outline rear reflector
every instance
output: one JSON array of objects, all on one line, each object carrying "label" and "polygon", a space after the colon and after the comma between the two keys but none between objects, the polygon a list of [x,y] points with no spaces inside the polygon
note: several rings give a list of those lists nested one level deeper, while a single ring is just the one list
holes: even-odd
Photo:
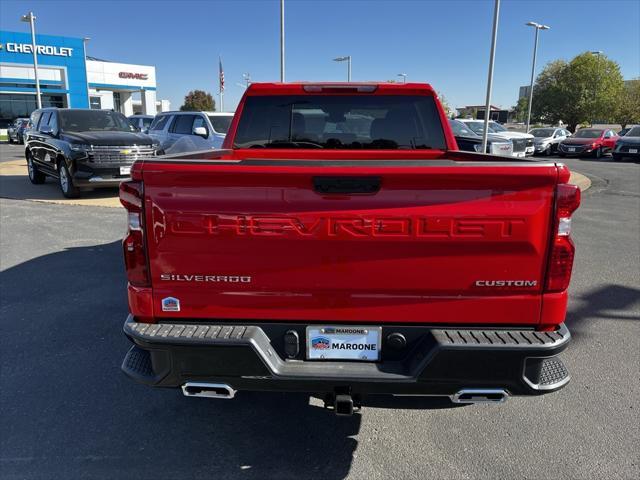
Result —
[{"label": "rear reflector", "polygon": [[569,285],[571,276],[575,250],[574,244],[567,235],[562,237],[557,237],[554,241],[548,268],[546,287],[546,292],[557,292],[564,291]]}]

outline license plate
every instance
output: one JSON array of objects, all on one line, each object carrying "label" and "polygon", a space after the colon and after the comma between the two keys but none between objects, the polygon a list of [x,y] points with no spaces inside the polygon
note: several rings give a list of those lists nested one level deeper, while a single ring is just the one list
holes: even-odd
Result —
[{"label": "license plate", "polygon": [[634,154],[638,153],[638,149],[629,149],[629,153],[634,153]]},{"label": "license plate", "polygon": [[314,360],[343,360],[376,361],[380,359],[381,339],[381,328],[364,326],[311,326],[306,328],[306,341],[307,359]]},{"label": "license plate", "polygon": [[576,148],[572,147],[571,147],[567,149],[569,150],[567,151],[571,152],[575,152]]},{"label": "license plate", "polygon": [[130,175],[131,169],[131,167],[129,166],[121,166],[119,170],[121,175]]}]

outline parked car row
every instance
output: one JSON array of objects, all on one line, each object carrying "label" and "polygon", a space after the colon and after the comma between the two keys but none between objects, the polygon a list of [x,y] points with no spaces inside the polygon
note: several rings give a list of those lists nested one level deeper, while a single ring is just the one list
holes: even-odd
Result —
[{"label": "parked car row", "polygon": [[530,131],[535,140],[535,153],[547,155],[556,154],[561,157],[569,157],[592,156],[600,159],[604,154],[611,153],[614,160],[620,160],[626,157],[635,158],[640,157],[640,127],[636,127],[625,129],[618,133],[606,128],[584,128],[577,131],[573,135],[564,128],[548,127],[550,128],[535,128]]},{"label": "parked car row", "polygon": [[44,108],[33,112],[29,119],[16,119],[10,131],[9,140],[25,143],[25,153],[30,181],[34,184],[43,184],[48,176],[56,179],[64,196],[70,198],[79,197],[82,190],[118,186],[121,181],[129,178],[132,164],[137,160],[164,154],[220,148],[234,113],[200,112],[166,112],[156,116],[136,115],[127,118],[123,114],[107,110]]}]

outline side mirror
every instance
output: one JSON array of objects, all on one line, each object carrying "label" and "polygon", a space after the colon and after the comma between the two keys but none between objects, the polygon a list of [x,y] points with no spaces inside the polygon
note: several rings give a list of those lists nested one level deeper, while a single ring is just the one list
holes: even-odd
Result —
[{"label": "side mirror", "polygon": [[201,127],[195,127],[193,130],[193,135],[199,136],[206,139],[208,136],[207,130],[205,127],[199,126]]},{"label": "side mirror", "polygon": [[40,132],[44,134],[51,135],[53,135],[53,131],[50,125],[44,125],[40,128]]}]

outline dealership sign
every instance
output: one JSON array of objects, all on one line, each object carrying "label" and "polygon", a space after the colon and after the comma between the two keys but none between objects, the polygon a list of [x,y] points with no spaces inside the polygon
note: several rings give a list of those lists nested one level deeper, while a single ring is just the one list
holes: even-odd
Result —
[{"label": "dealership sign", "polygon": [[119,77],[125,79],[147,80],[148,78],[148,74],[142,73],[123,72],[119,72]]},{"label": "dealership sign", "polygon": [[[72,56],[73,48],[67,47],[60,47],[45,45],[36,45],[36,52],[40,55],[71,57]],[[31,44],[15,43],[6,43],[6,51],[10,53],[20,53],[29,54],[33,53],[33,47]]]}]

